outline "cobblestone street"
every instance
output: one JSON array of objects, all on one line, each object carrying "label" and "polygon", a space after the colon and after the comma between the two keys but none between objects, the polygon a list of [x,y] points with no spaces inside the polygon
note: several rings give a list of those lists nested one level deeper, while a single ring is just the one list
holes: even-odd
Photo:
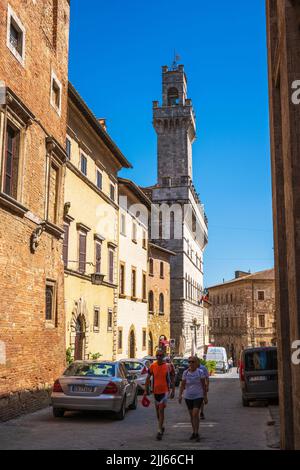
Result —
[{"label": "cobblestone street", "polygon": [[64,419],[54,419],[50,408],[20,418],[0,425],[0,449],[86,449],[131,450],[135,449],[164,450],[230,449],[268,449],[267,435],[269,430],[267,424],[270,420],[269,409],[263,404],[253,405],[247,409],[242,407],[238,378],[234,372],[226,376],[220,375],[212,379],[209,397],[209,405],[206,411],[206,420],[201,423],[201,443],[190,443],[189,438],[191,433],[188,415],[185,405],[180,406],[177,400],[170,402],[167,411],[166,433],[163,442],[155,441],[156,427],[153,404],[149,409],[145,409],[140,405],[136,411],[129,411],[124,422],[116,422],[109,416],[90,414],[68,413]]}]

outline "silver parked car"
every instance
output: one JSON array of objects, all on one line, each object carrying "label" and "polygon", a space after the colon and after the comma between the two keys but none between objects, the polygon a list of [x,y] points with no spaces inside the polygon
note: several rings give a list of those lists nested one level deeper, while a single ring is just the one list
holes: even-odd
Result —
[{"label": "silver parked car", "polygon": [[136,376],[136,382],[140,391],[144,391],[146,380],[148,373],[148,368],[146,362],[142,360],[136,359],[123,359],[119,361],[124,364],[128,374],[133,375],[131,376]]},{"label": "silver parked car", "polygon": [[51,398],[53,409],[53,413],[55,417],[63,417],[65,411],[70,410],[85,410],[114,411],[116,419],[120,420],[124,419],[127,408],[135,410],[138,402],[137,397],[137,385],[135,381],[136,375],[128,374],[125,367],[121,362],[98,361],[76,361],[69,366],[64,373],[54,384],[53,390]]}]

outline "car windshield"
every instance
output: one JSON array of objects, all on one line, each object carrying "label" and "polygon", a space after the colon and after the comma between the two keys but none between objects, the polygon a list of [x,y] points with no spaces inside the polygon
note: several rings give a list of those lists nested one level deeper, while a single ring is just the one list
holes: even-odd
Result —
[{"label": "car windshield", "polygon": [[64,373],[64,376],[72,376],[93,377],[111,377],[115,376],[115,365],[107,363],[72,363],[67,369]]},{"label": "car windshield", "polygon": [[260,351],[246,352],[245,355],[245,371],[256,371],[273,370],[277,370],[278,366],[277,361],[277,351],[273,350],[268,350],[264,351]]},{"label": "car windshield", "polygon": [[143,365],[142,364],[138,362],[133,362],[129,361],[127,362],[123,362],[127,371],[138,371],[142,369],[143,367]]}]

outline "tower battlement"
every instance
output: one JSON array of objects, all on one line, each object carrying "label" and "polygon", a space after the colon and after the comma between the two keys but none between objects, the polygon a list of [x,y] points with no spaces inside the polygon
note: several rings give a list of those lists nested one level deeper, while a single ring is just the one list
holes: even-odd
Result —
[{"label": "tower battlement", "polygon": [[164,179],[169,178],[188,177],[192,180],[192,146],[196,137],[196,120],[192,102],[187,96],[187,80],[183,65],[175,65],[172,67],[162,66],[162,96],[161,107],[158,100],[153,102],[153,125],[158,137],[158,183],[162,186]]}]

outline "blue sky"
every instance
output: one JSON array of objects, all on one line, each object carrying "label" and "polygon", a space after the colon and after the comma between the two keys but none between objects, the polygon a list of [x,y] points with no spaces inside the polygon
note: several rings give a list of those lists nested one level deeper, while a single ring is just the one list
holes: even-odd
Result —
[{"label": "blue sky", "polygon": [[121,173],[143,186],[156,183],[156,136],[152,126],[152,101],[161,98],[161,65],[171,65],[175,48],[180,56],[188,77],[188,93],[194,104],[197,118],[197,140],[194,145],[194,182],[206,209],[209,220],[209,244],[205,256],[205,286],[232,279],[235,269],[256,271],[273,266],[273,242],[268,107],[267,62],[264,1],[218,0],[211,1],[201,0],[72,0],[71,8],[70,79],[96,115],[107,119],[108,130],[135,169]]}]

